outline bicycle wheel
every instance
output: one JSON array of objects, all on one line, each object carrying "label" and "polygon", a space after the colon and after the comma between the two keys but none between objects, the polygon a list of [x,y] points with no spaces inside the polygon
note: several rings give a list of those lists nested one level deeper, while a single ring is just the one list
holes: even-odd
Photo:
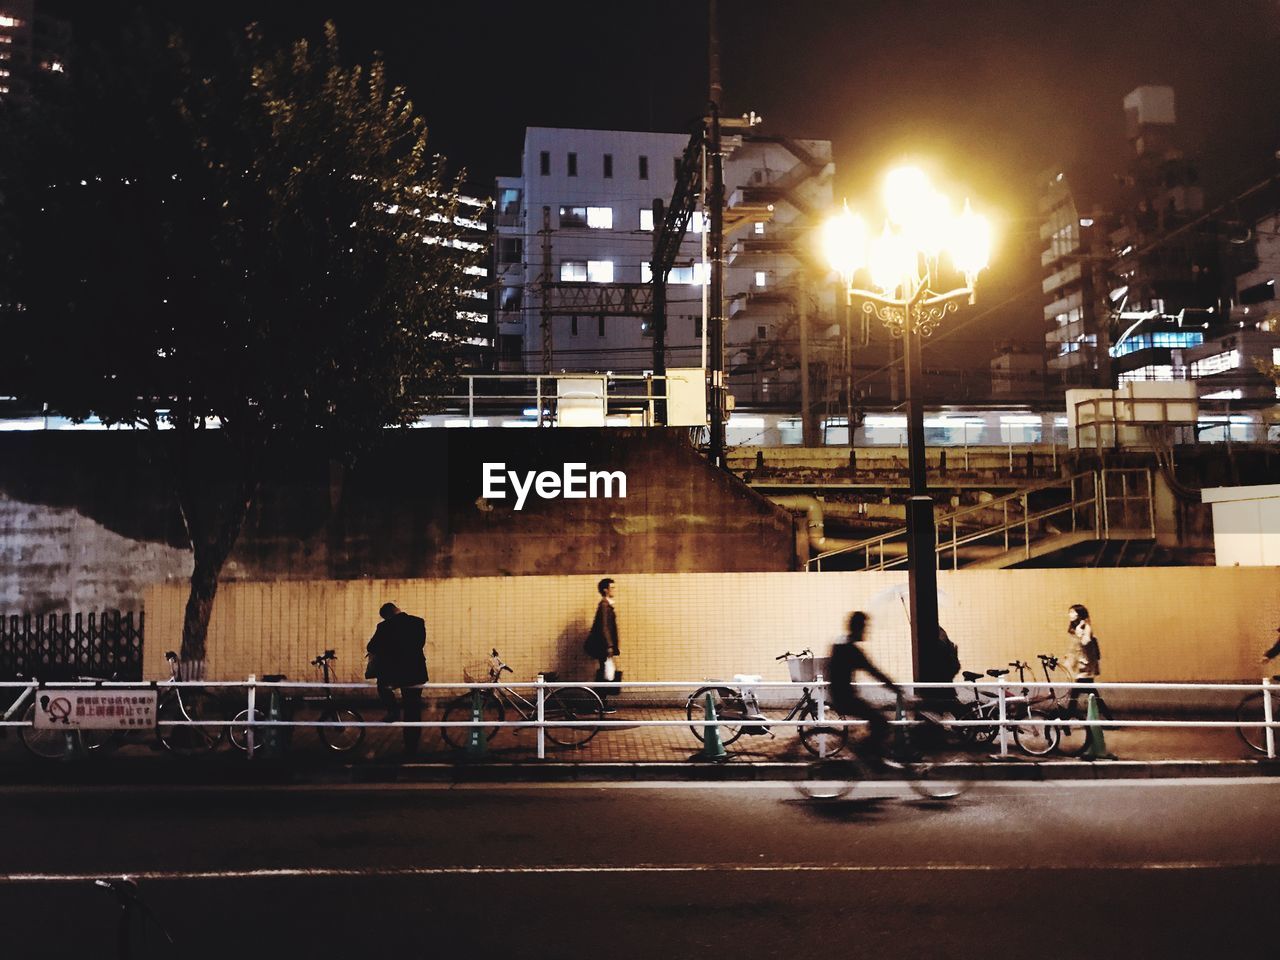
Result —
[{"label": "bicycle wheel", "polygon": [[[730,687],[705,686],[694,692],[689,698],[686,705],[686,715],[693,733],[700,743],[704,740],[706,717],[706,696],[711,695],[716,718],[721,721],[728,719],[744,719],[744,709],[740,692]],[[720,723],[719,734],[722,745],[727,746],[736,741],[742,734],[742,725]]]},{"label": "bicycle wheel", "polygon": [[1019,722],[1013,728],[1014,739],[1020,749],[1028,755],[1037,756],[1047,755],[1057,747],[1060,736],[1058,727],[1044,723],[1049,717],[1042,711],[1036,708],[1028,708],[1024,717],[1018,718]]},{"label": "bicycle wheel", "polygon": [[[173,688],[172,695],[165,698],[158,708],[157,714],[160,742],[173,754],[185,756],[195,755],[216,750],[227,732],[226,716],[217,698],[205,690]],[[213,721],[224,721],[214,726]]]},{"label": "bicycle wheel", "polygon": [[23,720],[30,725],[19,728],[20,737],[25,747],[33,756],[43,759],[58,760],[66,756],[69,750],[79,750],[82,745],[79,731],[75,729],[60,731],[37,729],[34,726],[36,707],[34,703],[28,706],[23,715]]},{"label": "bicycle wheel", "polygon": [[[1265,721],[1263,693],[1259,692],[1246,695],[1237,706],[1235,717],[1238,723],[1261,723]],[[1241,726],[1236,728],[1241,740],[1254,751],[1266,754],[1266,728],[1261,726]]]},{"label": "bicycle wheel", "polygon": [[802,778],[796,782],[797,790],[808,799],[817,800],[834,800],[842,798],[850,793],[862,777],[861,765],[854,759],[843,759],[823,759],[809,763]]},{"label": "bicycle wheel", "polygon": [[[800,726],[799,731],[800,741],[806,750],[813,755],[820,758],[836,757],[844,751],[849,741],[849,727],[815,725],[813,726]],[[809,714],[806,718],[813,717],[816,721],[816,716]]]},{"label": "bicycle wheel", "polygon": [[956,799],[968,793],[973,787],[973,776],[964,774],[951,765],[925,762],[902,764],[903,777],[912,791],[922,798],[936,801]]},{"label": "bicycle wheel", "polygon": [[[442,719],[446,722],[454,721],[461,722],[471,719],[473,708],[472,695],[467,694],[450,702],[444,712]],[[467,747],[470,737],[470,727],[442,727],[441,732],[444,740],[452,748],[461,750]],[[502,722],[505,715],[504,707],[494,696],[486,694],[482,698],[481,721]],[[482,728],[485,732],[487,740],[492,740],[500,728],[490,726]]]},{"label": "bicycle wheel", "polygon": [[[228,729],[229,740],[235,748],[247,752],[248,748],[248,727],[249,711],[246,709],[239,712],[232,721]],[[260,749],[264,742],[264,736],[269,728],[262,726],[255,729],[255,749]],[[254,724],[263,724],[267,718],[264,712],[254,709]]]},{"label": "bicycle wheel", "polygon": [[[604,709],[600,697],[591,689],[584,687],[569,687],[558,689],[549,694],[544,701],[544,718],[549,724],[553,721],[585,721],[603,719]],[[599,731],[600,727],[562,726],[546,726],[546,737],[560,746],[582,747]]]},{"label": "bicycle wheel", "polygon": [[[319,726],[318,730],[320,738],[331,750],[340,753],[350,752],[358,749],[364,740],[366,727],[358,726]],[[320,723],[359,724],[364,720],[359,713],[350,708],[330,708],[320,714]]]}]

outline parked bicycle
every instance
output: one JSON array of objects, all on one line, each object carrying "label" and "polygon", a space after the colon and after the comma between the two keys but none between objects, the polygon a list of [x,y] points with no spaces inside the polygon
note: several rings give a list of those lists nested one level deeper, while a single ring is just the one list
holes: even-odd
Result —
[{"label": "parked bicycle", "polygon": [[[719,724],[719,736],[723,745],[728,746],[744,735],[776,735],[767,723],[770,719],[761,709],[755,688],[763,679],[755,675],[735,675],[733,686],[717,680],[695,690],[686,701],[686,716],[695,737],[701,742],[705,736],[707,695],[711,696],[717,720],[738,722]],[[849,727],[819,725],[818,696],[825,697],[825,691],[804,686],[799,697],[782,719],[787,722],[813,720],[815,725],[798,725],[799,740],[812,755],[820,757],[834,756],[846,747],[849,736]],[[787,652],[776,657],[774,661],[786,661],[792,681],[800,683],[815,682],[818,673],[827,673],[829,658],[816,658],[808,648],[797,654]],[[831,711],[832,719],[838,715]]]},{"label": "parked bicycle", "polygon": [[[1259,691],[1247,694],[1237,705],[1235,713],[1236,722],[1243,725],[1236,728],[1241,740],[1253,750],[1263,754],[1267,753],[1266,733],[1268,728],[1264,726],[1254,726],[1245,724],[1263,724],[1266,720],[1264,698],[1264,691]],[[1280,720],[1280,687],[1271,693],[1272,721]],[[1270,678],[1272,683],[1280,683],[1280,674]],[[1280,729],[1276,730],[1275,739],[1280,743]]]},{"label": "parked bicycle", "polygon": [[[1044,699],[1035,697],[1025,684],[1019,693],[1004,696],[1005,717],[1015,723],[1008,727],[1019,749],[1031,756],[1042,756],[1054,751],[1059,739],[1058,727],[1045,722],[1051,718],[1038,704]],[[962,702],[955,715],[959,720],[993,721],[990,726],[976,724],[957,727],[963,738],[974,743],[994,743],[1000,736],[1000,698],[998,690],[985,690],[978,685],[984,674],[963,670],[962,677],[969,684],[973,699],[967,702]],[[1018,670],[1018,683],[1026,684],[1030,664],[1016,659],[1008,667]],[[998,682],[1012,671],[1008,668],[985,670],[986,676]]]},{"label": "parked bicycle", "polygon": [[[600,696],[591,688],[574,684],[549,686],[543,701],[543,715],[547,739],[560,746],[581,748],[599,732],[599,727],[588,725],[587,721],[604,720],[604,707]],[[476,707],[475,696],[480,698],[479,715],[483,722],[502,723],[509,709],[526,721],[537,720],[537,704],[511,687],[500,686],[475,689],[449,702],[441,718],[446,722],[471,720]],[[495,648],[487,659],[464,668],[464,679],[469,683],[501,683],[502,673],[514,673],[501,659]],[[464,749],[469,743],[471,727],[441,727],[444,741],[455,749]],[[482,728],[487,739],[491,740],[501,727],[487,726]],[[544,680],[554,681],[555,673],[544,673]],[[575,724],[571,726],[557,726],[558,723]]]},{"label": "parked bicycle", "polygon": [[[218,697],[202,687],[177,685],[180,677],[180,661],[175,651],[167,651],[165,656],[170,669],[170,687],[160,683],[156,712],[158,741],[169,752],[183,756],[196,755],[216,750],[226,734],[226,714]],[[74,729],[61,730],[37,729],[35,722],[38,692],[31,688],[11,706],[6,718],[29,699],[22,718],[28,725],[19,728],[21,741],[30,753],[43,759],[61,759],[71,753],[89,753],[106,746],[117,746],[128,740],[129,732],[122,730]]]},{"label": "parked bicycle", "polygon": [[[362,715],[354,709],[343,705],[334,697],[331,685],[331,665],[337,658],[334,650],[326,650],[309,662],[321,673],[323,686],[321,695],[307,695],[303,687],[297,695],[281,697],[281,720],[294,721],[302,709],[310,709],[318,706],[317,730],[320,740],[335,753],[347,753],[357,750],[364,741],[366,731]],[[244,751],[248,750],[249,712],[247,708],[237,714],[230,727],[231,744]],[[254,724],[266,724],[269,718],[262,708],[254,706]],[[265,725],[257,728],[255,735],[261,745],[261,739],[273,727]],[[282,675],[273,675],[262,678],[270,682],[280,682],[286,678]],[[288,731],[291,727],[273,729]]]}]

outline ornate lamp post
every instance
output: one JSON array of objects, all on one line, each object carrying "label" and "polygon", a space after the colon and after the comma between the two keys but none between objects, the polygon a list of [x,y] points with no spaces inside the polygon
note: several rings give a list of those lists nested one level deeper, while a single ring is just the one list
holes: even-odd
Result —
[{"label": "ornate lamp post", "polygon": [[[865,316],[879,318],[893,336],[903,338],[910,484],[907,508],[908,554],[913,676],[919,680],[921,643],[935,644],[938,634],[936,571],[936,537],[932,500],[928,494],[923,415],[921,343],[963,299],[973,304],[976,276],[987,266],[990,250],[990,228],[986,220],[974,214],[966,200],[962,213],[954,215],[950,201],[917,169],[908,167],[892,170],[885,179],[884,202],[887,218],[881,235],[872,237],[863,220],[846,208],[827,222],[822,232],[827,258],[844,282],[848,310],[857,299]],[[855,278],[868,275],[872,289],[855,285]]]}]

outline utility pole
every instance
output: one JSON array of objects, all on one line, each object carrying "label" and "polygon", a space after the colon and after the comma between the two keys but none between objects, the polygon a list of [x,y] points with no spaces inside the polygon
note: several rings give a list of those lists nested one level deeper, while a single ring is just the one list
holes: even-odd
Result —
[{"label": "utility pole", "polygon": [[550,206],[542,206],[542,257],[541,294],[542,373],[551,373],[553,348],[552,314],[550,309],[551,249]]},{"label": "utility pole", "polygon": [[723,254],[723,223],[724,187],[720,129],[720,116],[722,92],[720,77],[717,2],[709,0],[709,88],[710,218],[709,254],[711,259],[709,332],[710,392],[709,400],[710,426],[710,460],[714,466],[723,467],[725,463],[724,384],[724,332],[723,299],[724,263]]},{"label": "utility pole", "polygon": [[[667,327],[665,271],[661,267],[662,256],[663,228],[665,221],[664,202],[659,198],[655,198],[652,205],[654,230],[653,249],[651,260],[651,272],[653,285],[652,300],[653,372],[664,398],[667,394],[666,367],[666,331]],[[665,425],[667,421],[665,399],[656,402],[654,406],[655,425]]]},{"label": "utility pole", "polygon": [[802,444],[807,447],[816,445],[814,434],[811,410],[811,395],[809,363],[808,323],[809,303],[808,292],[802,278],[798,281],[797,300],[797,321],[799,337],[800,363]]}]

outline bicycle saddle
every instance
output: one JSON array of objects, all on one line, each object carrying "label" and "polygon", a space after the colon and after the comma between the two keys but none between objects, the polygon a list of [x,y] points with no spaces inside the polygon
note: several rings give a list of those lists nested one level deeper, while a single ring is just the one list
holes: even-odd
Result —
[{"label": "bicycle saddle", "polygon": [[973,682],[979,680],[983,674],[969,671],[963,671],[962,676],[966,682]]},{"label": "bicycle saddle", "polygon": [[1010,673],[1010,669],[993,669],[995,668],[986,670],[986,675],[996,678],[1006,675]]}]

